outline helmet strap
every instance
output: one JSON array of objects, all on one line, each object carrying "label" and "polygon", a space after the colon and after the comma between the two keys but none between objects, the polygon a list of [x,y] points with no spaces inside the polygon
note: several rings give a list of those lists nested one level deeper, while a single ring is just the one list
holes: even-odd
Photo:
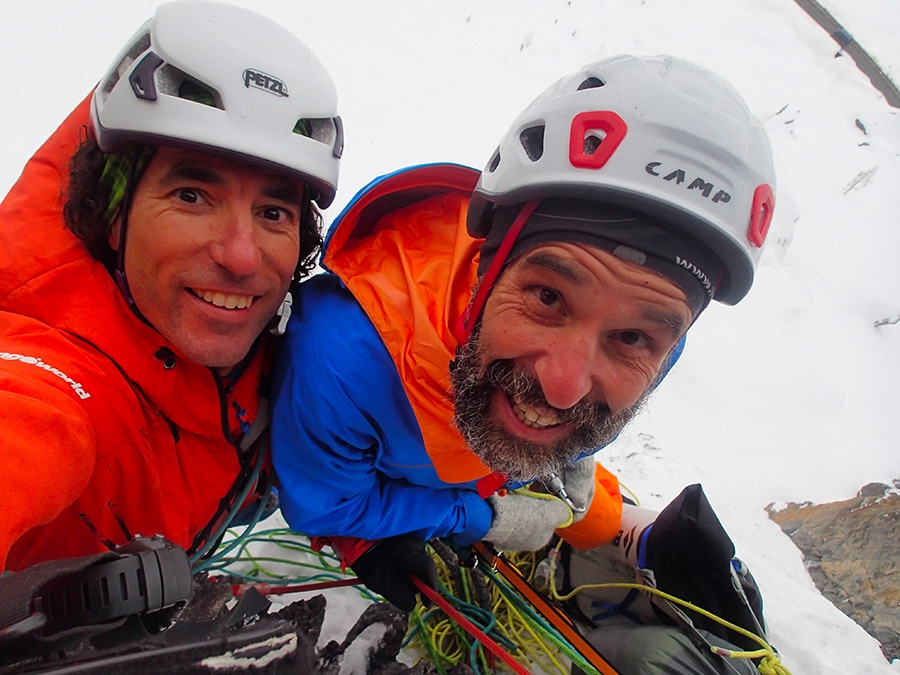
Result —
[{"label": "helmet strap", "polygon": [[120,220],[116,267],[114,271],[114,280],[127,305],[131,310],[142,322],[155,329],[152,325],[143,315],[138,308],[130,290],[125,271],[125,254],[128,220],[130,209],[132,205],[138,165],[141,157],[135,156],[131,161],[122,199],[119,208]]},{"label": "helmet strap", "polygon": [[537,199],[526,202],[508,230],[481,281],[473,299],[466,309],[460,316],[454,328],[454,335],[459,345],[464,345],[468,340],[485,306],[487,299],[503,268],[514,244],[524,226],[542,200]]},{"label": "helmet strap", "polygon": [[[287,329],[287,325],[291,315],[293,299],[292,292],[298,285],[302,276],[298,269],[295,273],[285,297],[275,315],[268,325],[269,333],[278,336],[284,335]],[[312,209],[312,189],[308,183],[303,183],[303,189],[300,219],[300,234],[302,238],[305,227],[313,216]]]}]

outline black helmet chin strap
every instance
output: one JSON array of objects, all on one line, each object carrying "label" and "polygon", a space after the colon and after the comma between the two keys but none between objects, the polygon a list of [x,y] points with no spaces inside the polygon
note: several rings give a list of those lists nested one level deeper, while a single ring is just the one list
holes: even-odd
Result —
[{"label": "black helmet chin strap", "polygon": [[138,308],[129,287],[125,270],[125,254],[128,219],[133,200],[136,169],[140,157],[135,155],[130,164],[124,192],[120,206],[120,220],[116,267],[113,274],[115,282],[119,290],[131,311],[142,321],[152,328],[156,329],[143,315]]},{"label": "black helmet chin strap", "polygon": [[[293,300],[292,289],[296,288],[302,275],[296,271],[286,294],[275,315],[269,323],[268,328],[269,333],[278,336],[284,335],[287,329],[288,322],[291,316]],[[310,218],[314,217],[312,213],[312,197],[310,185],[304,182],[302,186],[303,193],[300,220],[300,234],[303,238],[303,228]]]}]

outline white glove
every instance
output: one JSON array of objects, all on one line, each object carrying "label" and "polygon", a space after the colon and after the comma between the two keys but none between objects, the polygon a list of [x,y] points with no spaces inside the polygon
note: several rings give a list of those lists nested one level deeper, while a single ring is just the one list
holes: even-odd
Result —
[{"label": "white glove", "polygon": [[560,499],[543,496],[530,496],[525,492],[509,492],[503,496],[491,495],[487,500],[494,512],[492,523],[484,538],[501,550],[516,551],[531,551],[539,549],[547,544],[556,528],[569,522],[571,511]]},{"label": "white glove", "polygon": [[577,522],[583,518],[590,506],[593,499],[596,487],[595,478],[596,463],[593,456],[586,456],[563,468],[559,476],[544,477],[539,481],[549,493],[554,494],[569,504],[573,514],[573,522]]}]

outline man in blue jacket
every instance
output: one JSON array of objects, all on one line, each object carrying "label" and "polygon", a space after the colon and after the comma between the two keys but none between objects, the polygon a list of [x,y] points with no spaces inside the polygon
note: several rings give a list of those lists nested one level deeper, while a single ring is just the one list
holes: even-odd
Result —
[{"label": "man in blue jacket", "polygon": [[[619,531],[622,503],[616,478],[596,463],[593,454],[616,437],[678,357],[687,329],[712,299],[733,305],[747,294],[772,215],[774,174],[770,145],[761,125],[729,83],[704,68],[672,57],[640,58],[621,55],[590,65],[552,85],[516,119],[482,174],[458,165],[424,165],[375,180],[356,197],[331,227],[322,263],[328,272],[303,284],[277,371],[273,449],[285,516],[293,529],[327,538],[365,583],[405,610],[414,606],[415,589],[407,576],[432,574],[423,541],[447,536],[464,545],[483,538],[507,550],[537,550],[557,531],[577,549],[608,543]],[[518,489],[540,477],[539,489]]]}]

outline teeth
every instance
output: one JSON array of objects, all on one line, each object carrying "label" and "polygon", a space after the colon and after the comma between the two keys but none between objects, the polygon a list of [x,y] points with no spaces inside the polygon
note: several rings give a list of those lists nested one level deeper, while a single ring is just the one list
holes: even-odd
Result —
[{"label": "teeth", "polygon": [[558,417],[552,413],[546,413],[534,407],[518,401],[514,406],[513,409],[518,419],[527,426],[534,428],[545,428],[558,425],[560,423]]},{"label": "teeth", "polygon": [[245,309],[250,307],[255,297],[253,296],[227,295],[221,292],[203,291],[195,291],[195,295],[216,306],[231,309]]}]

